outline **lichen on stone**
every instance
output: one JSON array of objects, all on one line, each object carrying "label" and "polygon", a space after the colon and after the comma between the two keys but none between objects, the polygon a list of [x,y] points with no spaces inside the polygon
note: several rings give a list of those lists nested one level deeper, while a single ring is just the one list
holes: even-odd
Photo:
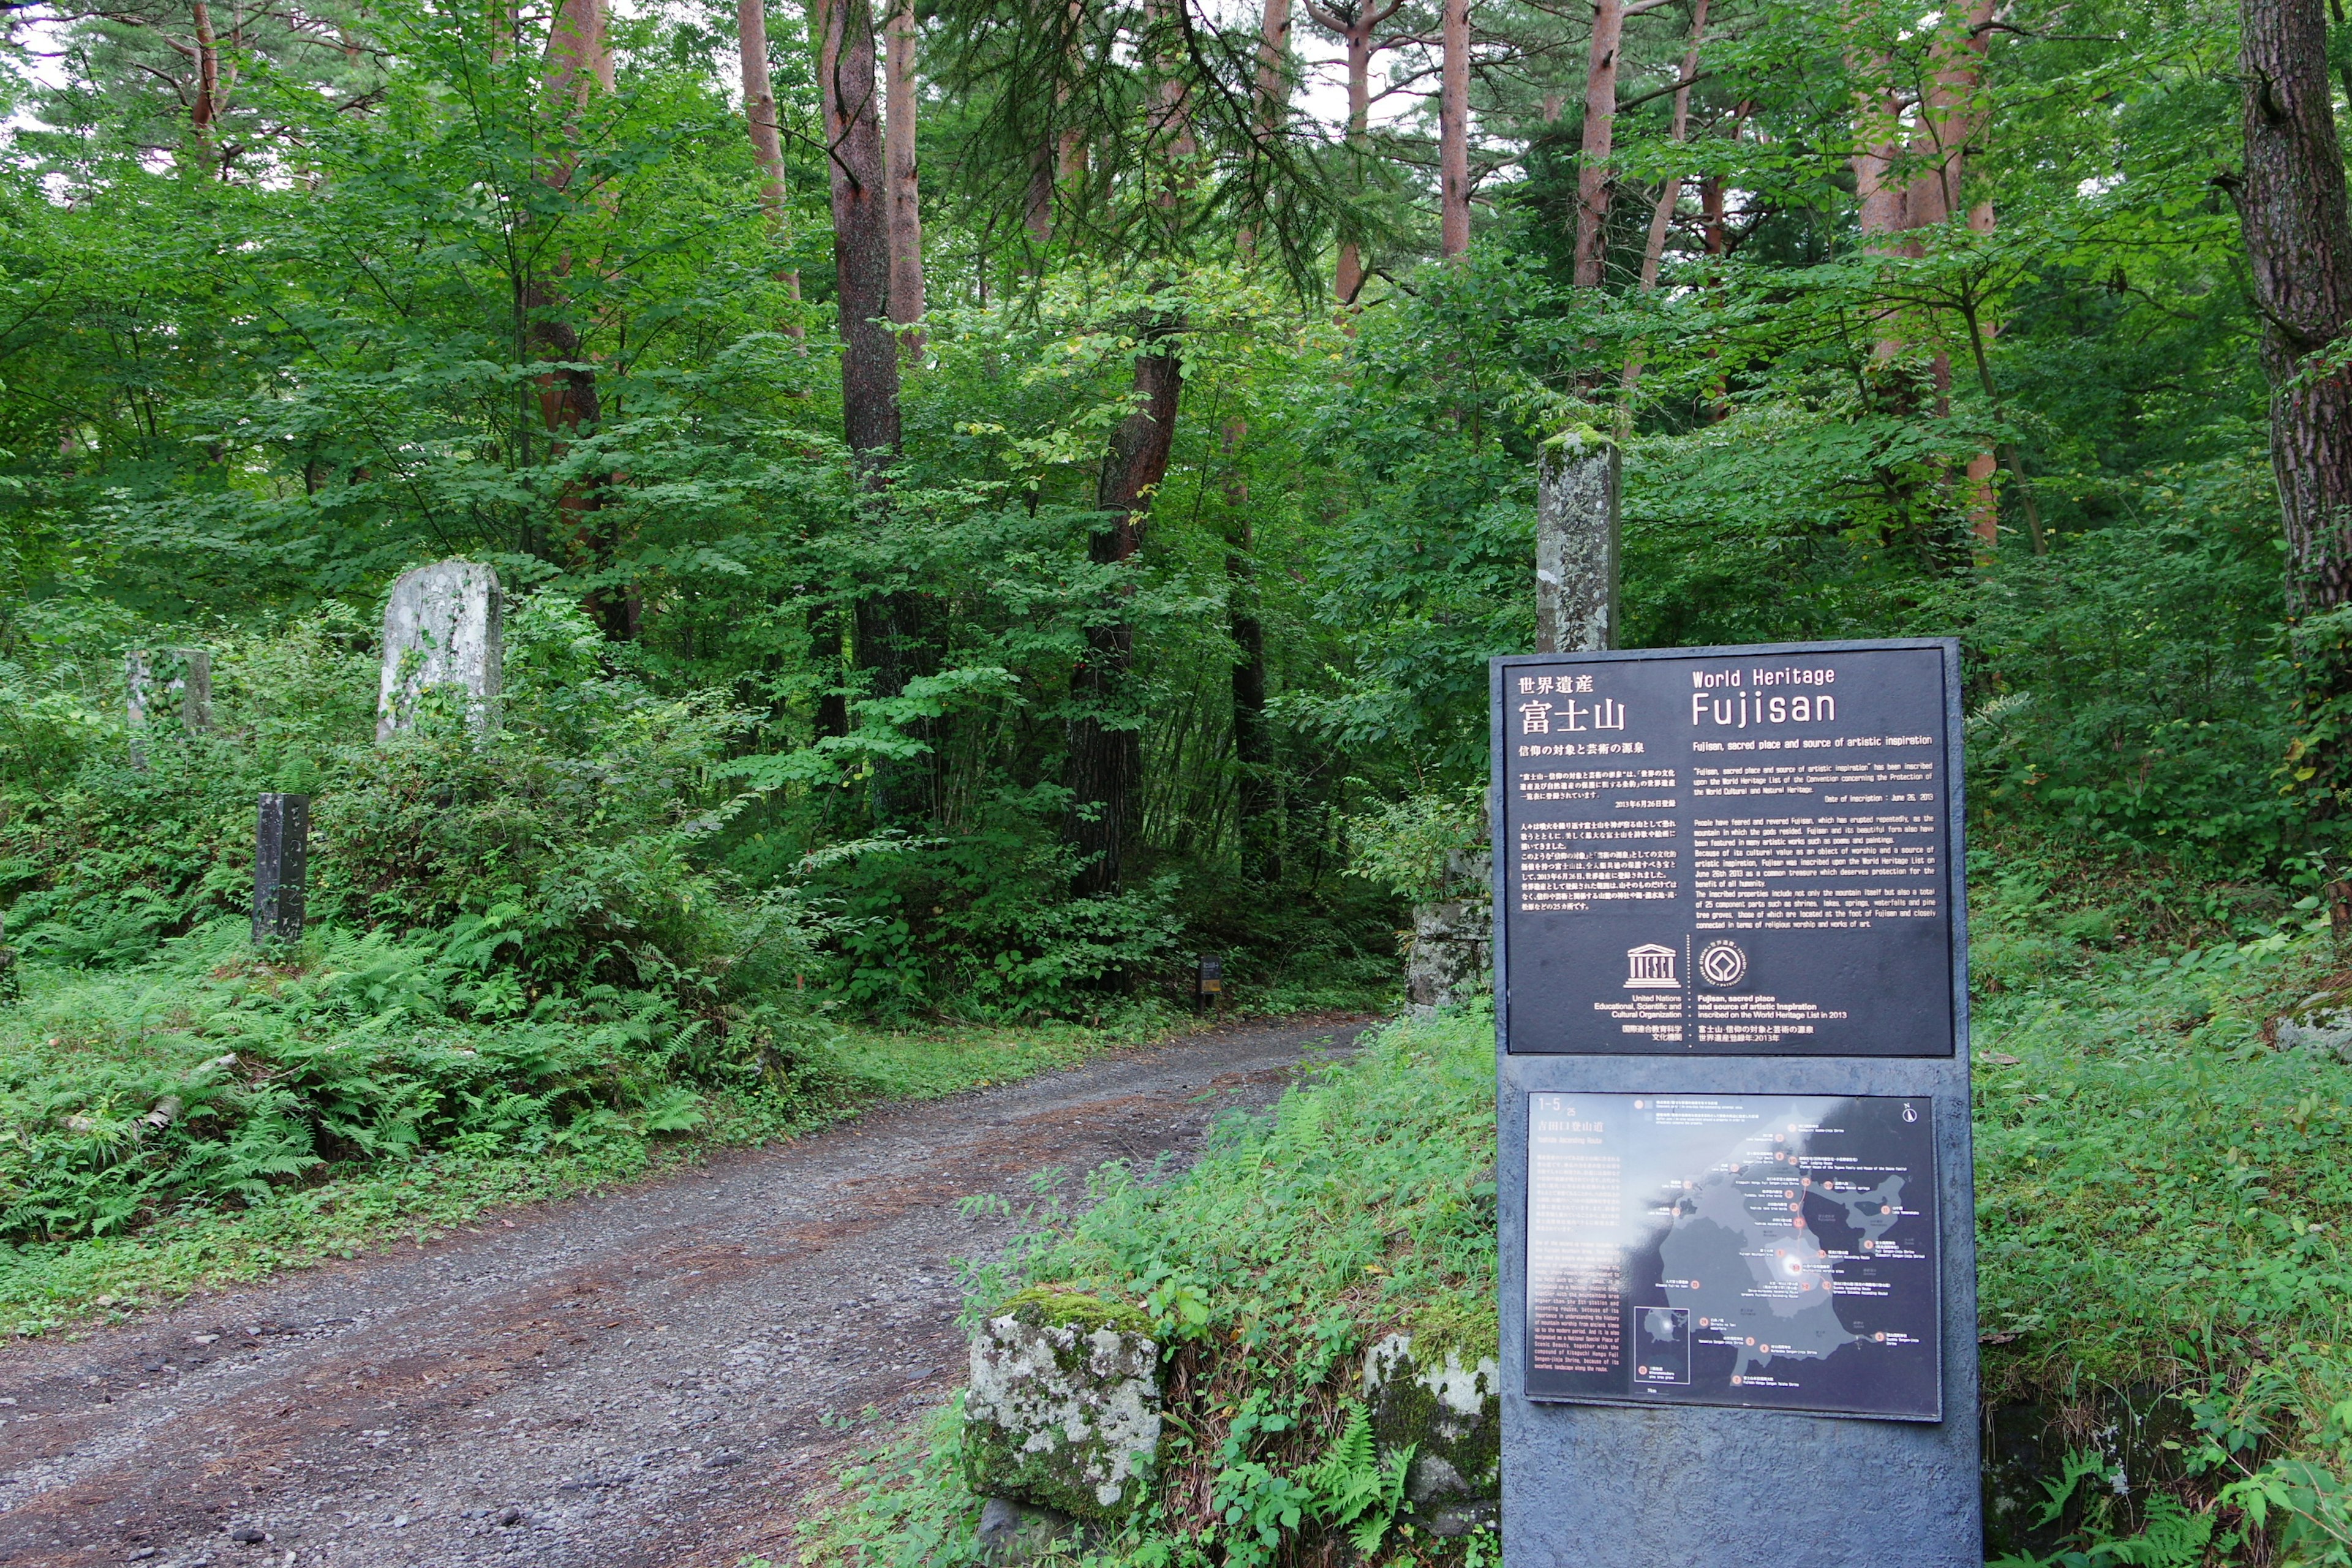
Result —
[{"label": "lichen on stone", "polygon": [[1148,1334],[1122,1326],[1141,1315],[1076,1292],[1024,1292],[987,1321],[973,1339],[963,1449],[967,1481],[974,1491],[1061,1510],[1081,1520],[1115,1521],[1139,1507],[1149,1491],[1161,1426],[1159,1346]]}]

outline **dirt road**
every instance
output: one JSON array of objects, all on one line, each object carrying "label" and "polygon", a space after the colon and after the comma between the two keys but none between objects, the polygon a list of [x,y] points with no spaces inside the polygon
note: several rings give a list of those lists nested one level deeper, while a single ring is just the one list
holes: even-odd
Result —
[{"label": "dirt road", "polygon": [[949,1100],[892,1107],[784,1146],[737,1153],[651,1184],[495,1218],[438,1243],[294,1276],[269,1287],[195,1302],[83,1339],[0,1352],[0,1564],[361,1568],[473,1563],[681,1568],[780,1548],[780,1520],[831,1460],[949,1394],[964,1373],[955,1258],[988,1257],[1011,1234],[1012,1221],[960,1214],[957,1199],[990,1192],[1024,1202],[1033,1172],[1191,1155],[1219,1112],[1269,1103],[1300,1066],[1352,1039],[1356,1024],[1236,1028]]}]

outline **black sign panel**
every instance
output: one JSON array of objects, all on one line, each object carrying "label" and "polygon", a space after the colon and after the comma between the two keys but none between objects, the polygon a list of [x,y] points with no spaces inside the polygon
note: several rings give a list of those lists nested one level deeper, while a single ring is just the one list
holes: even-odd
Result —
[{"label": "black sign panel", "polygon": [[1528,1095],[1527,1397],[1578,1403],[1734,1405],[1929,1422],[1940,1418],[1940,1326],[1936,1164],[1931,1100],[1922,1098],[1537,1093]]},{"label": "black sign panel", "polygon": [[1946,1057],[1954,1050],[1951,795],[1956,749],[1948,733],[1946,649],[1829,645],[1802,649],[1659,656],[1580,656],[1500,661],[1497,721],[1504,765],[1496,847],[1502,859],[1509,1051]]}]

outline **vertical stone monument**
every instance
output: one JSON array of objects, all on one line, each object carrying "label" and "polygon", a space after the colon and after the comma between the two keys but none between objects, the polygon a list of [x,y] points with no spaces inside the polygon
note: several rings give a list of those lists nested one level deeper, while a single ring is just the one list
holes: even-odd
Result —
[{"label": "vertical stone monument", "polygon": [[1543,440],[1538,448],[1537,584],[1538,653],[1600,651],[1617,645],[1622,460],[1619,447],[1597,432],[1579,427]]},{"label": "vertical stone monument", "polygon": [[258,799],[252,938],[257,947],[288,944],[300,940],[306,915],[309,795],[294,794],[265,793]]},{"label": "vertical stone monument", "polygon": [[451,560],[415,568],[395,582],[384,611],[377,740],[382,742],[396,731],[415,725],[419,701],[434,688],[449,688],[461,694],[469,723],[481,730],[495,725],[501,686],[503,597],[495,571],[485,563]]},{"label": "vertical stone monument", "polygon": [[176,710],[182,727],[189,732],[207,731],[212,728],[210,655],[205,648],[134,649],[125,656],[127,719],[132,731],[131,751],[134,765],[144,769],[146,761],[142,732],[149,728],[151,721]]},{"label": "vertical stone monument", "polygon": [[1981,1520],[1958,643],[1917,640],[1509,657],[1493,661],[1492,717],[1502,1321],[1503,1535],[1507,1568],[1980,1568]]}]

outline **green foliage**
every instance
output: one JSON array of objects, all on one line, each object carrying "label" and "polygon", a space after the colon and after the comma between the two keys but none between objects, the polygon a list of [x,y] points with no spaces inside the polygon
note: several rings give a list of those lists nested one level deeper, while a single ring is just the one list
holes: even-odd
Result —
[{"label": "green foliage", "polygon": [[1345,1530],[1357,1552],[1369,1558],[1378,1551],[1402,1504],[1414,1451],[1413,1444],[1384,1456],[1375,1450],[1369,1410],[1360,1404],[1349,1406],[1345,1425],[1327,1453],[1299,1479],[1317,1496],[1313,1510],[1318,1518]]},{"label": "green foliage", "polygon": [[1349,819],[1349,838],[1355,853],[1349,868],[1357,875],[1391,889],[1408,902],[1420,903],[1474,891],[1478,884],[1467,872],[1467,857],[1486,843],[1485,784],[1463,791],[1412,796]]},{"label": "green foliage", "polygon": [[689,1131],[703,1116],[690,1083],[823,1096],[834,1087],[824,1071],[780,1052],[773,1036],[748,1028],[714,1046],[709,1021],[687,1019],[655,992],[609,993],[578,1007],[507,1007],[511,996],[436,943],[315,928],[292,963],[268,965],[251,958],[247,934],[233,920],[201,928],[123,980],[75,982],[35,994],[0,1038],[0,1117],[16,1134],[0,1152],[0,1237],[17,1243],[121,1234],[177,1205],[253,1205],[329,1163],[409,1160],[434,1149],[470,1155],[536,1154],[626,1137]]}]

